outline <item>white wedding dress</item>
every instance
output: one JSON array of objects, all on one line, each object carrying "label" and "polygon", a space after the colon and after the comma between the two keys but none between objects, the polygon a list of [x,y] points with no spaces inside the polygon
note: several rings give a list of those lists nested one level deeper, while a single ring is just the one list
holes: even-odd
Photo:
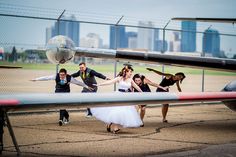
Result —
[{"label": "white wedding dress", "polygon": [[[101,107],[91,108],[92,115],[98,119],[106,123],[107,124],[113,123],[115,124],[119,124],[123,127],[139,127],[143,124],[137,111],[135,107],[136,106],[117,106],[113,107]],[[118,85],[118,89],[121,89],[127,91],[131,86],[131,82],[128,82],[128,83],[122,80],[123,81],[120,81]]]}]

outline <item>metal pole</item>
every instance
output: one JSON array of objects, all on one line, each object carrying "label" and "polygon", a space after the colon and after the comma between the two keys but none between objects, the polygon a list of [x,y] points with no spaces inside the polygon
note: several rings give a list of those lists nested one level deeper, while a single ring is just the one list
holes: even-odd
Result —
[{"label": "metal pole", "polygon": [[[171,20],[169,20],[166,24],[163,29],[163,41],[161,54],[162,53],[166,52],[165,51],[165,30],[168,25],[169,24]],[[165,69],[164,65],[162,65],[162,73],[164,73],[164,69]],[[165,76],[162,76],[162,80],[164,77]]]},{"label": "metal pole", "polygon": [[205,70],[203,68],[202,73],[202,92],[204,92],[204,84],[205,76],[204,78],[205,74]]},{"label": "metal pole", "polygon": [[4,115],[5,117],[4,112],[4,111],[1,107],[0,110],[0,156],[2,153],[4,144],[3,146],[3,138],[4,128],[5,120]]},{"label": "metal pole", "polygon": [[166,24],[163,29],[163,42],[162,49],[161,53],[164,53],[165,52],[164,47],[165,49],[165,30],[168,25],[169,24],[171,20],[169,20]]},{"label": "metal pole", "polygon": [[17,156],[20,156],[21,152],[19,148],[19,146],[16,140],[14,132],[12,128],[12,126],[9,119],[8,115],[5,111],[5,116],[8,129],[11,137],[12,137],[12,141],[14,145],[17,152]]},{"label": "metal pole", "polygon": [[57,19],[58,28],[57,31],[58,36],[60,32],[59,26],[60,28],[60,20],[62,16],[66,10],[64,9],[63,11]]},{"label": "metal pole", "polygon": [[56,75],[59,71],[59,64],[57,64],[56,67]]},{"label": "metal pole", "polygon": [[[202,92],[206,91],[205,90],[204,88],[205,80],[205,71],[203,68],[202,73]],[[205,57],[205,52],[203,49],[202,56],[203,57]],[[212,25],[211,25],[206,29],[209,30],[210,29]],[[206,38],[204,38],[204,42],[206,42]],[[207,34],[205,32],[204,31],[203,35]]]},{"label": "metal pole", "polygon": [[[117,22],[116,21],[115,28],[115,45],[114,49],[117,49],[117,38],[116,40],[118,32],[116,31],[118,31],[117,27],[119,23],[122,19],[124,17],[123,14]],[[117,60],[115,60],[114,67],[114,79],[116,77],[117,69]],[[116,82],[114,85],[114,91],[116,91]]]}]

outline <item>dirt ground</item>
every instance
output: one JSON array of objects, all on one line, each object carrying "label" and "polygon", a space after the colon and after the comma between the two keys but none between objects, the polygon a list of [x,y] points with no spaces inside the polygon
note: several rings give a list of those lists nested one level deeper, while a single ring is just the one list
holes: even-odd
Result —
[{"label": "dirt ground", "polygon": [[[236,120],[235,113],[222,105],[211,105],[205,106],[180,107],[170,108],[168,116],[169,123],[161,123],[160,108],[147,108],[147,112],[144,121],[145,126],[142,128],[127,129],[122,129],[119,134],[107,133],[105,124],[93,118],[86,118],[84,112],[70,112],[71,121],[68,125],[58,126],[58,113],[56,112],[40,114],[10,115],[10,119],[12,123],[19,146],[23,156],[145,156],[160,155],[189,150],[196,150],[201,151],[201,149],[216,145],[236,143]],[[8,132],[5,128],[4,139],[5,147],[2,155],[7,156],[16,155],[15,150]]]},{"label": "dirt ground", "polygon": [[[145,125],[143,128],[127,129],[122,129],[119,134],[113,134],[106,132],[105,124],[93,118],[86,118],[84,109],[70,111],[71,121],[68,125],[58,126],[58,111],[38,113],[22,114],[10,114],[10,119],[12,123],[19,146],[23,156],[155,156],[184,151],[189,150],[196,150],[200,152],[203,149],[212,146],[223,144],[236,144],[236,113],[228,109],[222,104],[204,104],[206,105],[193,106],[171,107],[168,113],[168,117],[169,123],[162,123],[160,108],[156,107],[148,107],[144,121]],[[54,74],[55,71],[47,71],[39,70],[39,71],[19,69],[0,69],[1,73],[0,78],[0,90],[2,94],[15,92],[20,93],[39,93],[43,92],[54,93],[55,81],[31,82],[29,80],[37,77]],[[205,91],[220,91],[227,83],[236,79],[236,76],[205,76]],[[183,92],[197,92],[201,91],[201,75],[188,75],[181,85]],[[3,156],[9,156],[16,155],[16,153],[7,129],[5,127],[4,140],[4,147]],[[144,74],[151,80],[160,83],[161,77],[151,73]],[[100,88],[98,92],[108,92],[113,91],[113,85]],[[72,84],[72,92],[80,92],[82,88]],[[113,73],[104,73],[112,79]],[[178,91],[174,85],[169,91]],[[97,79],[98,83],[104,80]],[[153,92],[156,89],[152,88]]]},{"label": "dirt ground", "polygon": [[[53,93],[55,88],[55,81],[41,81],[35,82],[29,81],[34,78],[43,76],[47,76],[55,74],[55,71],[43,70],[34,70],[14,69],[0,69],[1,73],[0,78],[0,93],[13,93],[17,92],[20,93],[24,92],[33,93],[31,92],[38,93],[46,92],[49,93]],[[236,76],[223,76],[209,75],[205,77],[205,81],[204,85],[205,91],[219,91],[223,89],[226,84],[234,80],[236,80]],[[186,78],[181,85],[182,91],[187,92],[198,92],[202,91],[202,75],[187,75]],[[152,72],[148,72],[144,74],[144,75],[153,82],[160,83],[162,77]],[[108,86],[104,86],[99,88],[98,92],[108,92],[113,91],[114,87],[112,84]],[[80,92],[82,88],[78,86],[71,84],[71,92]],[[114,74],[112,73],[103,73],[110,78],[113,78]],[[172,86],[170,89],[171,92],[176,92],[177,90],[176,86]],[[103,80],[98,78],[96,82],[101,82],[105,80]],[[155,91],[155,88],[152,88],[152,91]],[[74,73],[69,71],[68,73]],[[80,78],[77,79],[80,80]]]}]

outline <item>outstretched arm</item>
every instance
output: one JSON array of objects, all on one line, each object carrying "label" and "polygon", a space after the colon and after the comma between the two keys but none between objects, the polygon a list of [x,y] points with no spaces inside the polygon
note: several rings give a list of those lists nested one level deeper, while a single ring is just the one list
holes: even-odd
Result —
[{"label": "outstretched arm", "polygon": [[168,78],[169,78],[173,75],[168,73],[163,73],[154,69],[150,68],[146,68],[147,70],[152,71],[160,75],[162,75]]},{"label": "outstretched arm", "polygon": [[116,77],[116,78],[109,80],[106,81],[102,83],[96,85],[99,86],[103,86],[113,84],[119,81],[120,81],[121,77]]},{"label": "outstretched arm", "polygon": [[180,87],[179,81],[176,82],[176,83],[178,91],[181,92],[182,92],[181,88]]},{"label": "outstretched arm", "polygon": [[56,76],[54,75],[50,75],[52,76],[45,76],[36,78],[31,80],[32,81],[42,81],[55,80]]},{"label": "outstretched arm", "polygon": [[144,83],[147,84],[148,84],[155,87],[160,88],[166,91],[168,88],[169,87],[163,87],[158,84],[155,83],[151,81],[145,77],[144,79]]},{"label": "outstretched arm", "polygon": [[133,87],[140,92],[142,92],[142,91],[138,85],[132,80],[131,79],[131,83],[132,87]]},{"label": "outstretched arm", "polygon": [[105,80],[109,80],[107,77],[102,74],[95,71],[96,70],[91,70],[90,74],[97,77]]},{"label": "outstretched arm", "polygon": [[77,72],[70,75],[73,77],[73,78],[81,76],[80,75],[80,71]]},{"label": "outstretched arm", "polygon": [[79,81],[76,79],[72,77],[71,78],[71,83],[81,86],[90,90],[92,90],[92,88],[87,86],[87,85],[80,81]]}]

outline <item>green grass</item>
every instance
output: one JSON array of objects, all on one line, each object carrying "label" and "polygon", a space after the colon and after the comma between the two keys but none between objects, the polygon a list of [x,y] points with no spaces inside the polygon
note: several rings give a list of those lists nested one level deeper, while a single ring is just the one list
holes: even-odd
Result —
[{"label": "green grass", "polygon": [[[19,66],[23,68],[23,69],[38,70],[54,70],[56,69],[56,65],[54,64],[46,64],[26,63],[14,63],[4,62],[0,62],[0,65]],[[200,69],[196,69],[184,67],[165,66],[165,73],[169,73],[174,74],[178,72],[183,72],[186,74],[195,74],[197,75],[202,74],[202,70]],[[113,72],[114,70],[114,65],[113,63],[107,64],[109,63],[105,64],[87,64],[87,66],[99,72]],[[147,73],[150,71],[146,70],[146,67],[149,67],[157,70],[162,71],[162,66],[152,65],[145,64],[141,65],[134,64],[133,66],[134,70],[134,73]],[[209,70],[205,70],[205,74],[210,75],[222,75],[227,76],[225,75],[232,76],[236,76],[236,73],[230,72],[217,71]],[[61,65],[60,66],[59,68],[64,68],[68,70],[69,71],[78,71],[79,69],[79,65],[77,64],[70,63]],[[123,66],[123,63],[119,63],[118,61],[117,67],[117,71],[118,73]]]}]

